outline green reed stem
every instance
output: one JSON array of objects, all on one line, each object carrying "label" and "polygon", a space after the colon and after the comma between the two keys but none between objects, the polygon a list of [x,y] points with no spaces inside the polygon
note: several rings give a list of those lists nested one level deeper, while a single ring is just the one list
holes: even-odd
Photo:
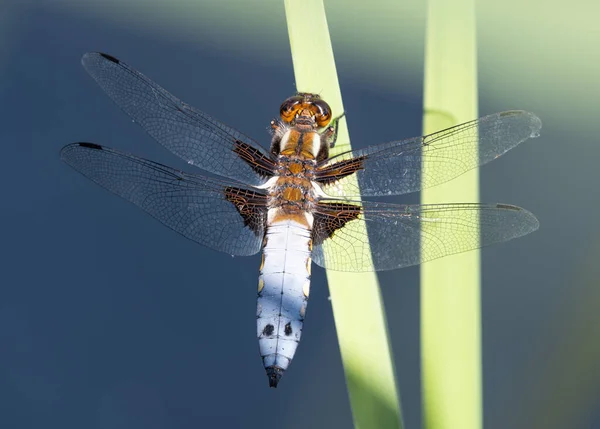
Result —
[{"label": "green reed stem", "polygon": [[[423,409],[424,427],[428,429],[478,429],[482,427],[481,330],[480,287],[480,255],[477,250],[426,263],[421,266],[421,310]],[[474,0],[429,0],[425,59],[424,134],[477,118],[477,76],[475,16]],[[477,202],[479,197],[478,171],[474,170],[448,183],[422,192],[422,203],[459,202]],[[422,170],[445,168],[439,163],[430,163],[426,158]],[[477,145],[473,144],[472,150],[477,157]],[[422,243],[426,250],[427,243],[424,239]]]},{"label": "green reed stem", "polygon": [[[375,273],[347,273],[327,271],[328,280],[339,345],[341,352],[355,427],[365,429],[403,428],[393,364],[387,331],[386,320],[377,279]],[[297,88],[299,92],[317,93],[330,104],[335,117],[344,111],[324,7],[322,0],[284,0]],[[333,154],[351,149],[345,118],[340,122],[338,140]]]}]

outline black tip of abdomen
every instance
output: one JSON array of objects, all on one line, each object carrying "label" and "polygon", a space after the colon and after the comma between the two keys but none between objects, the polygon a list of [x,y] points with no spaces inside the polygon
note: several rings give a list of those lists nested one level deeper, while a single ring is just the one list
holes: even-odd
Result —
[{"label": "black tip of abdomen", "polygon": [[273,388],[277,387],[278,383],[284,372],[285,371],[281,368],[276,366],[268,366],[270,367],[266,367],[266,371],[269,381],[269,386]]}]

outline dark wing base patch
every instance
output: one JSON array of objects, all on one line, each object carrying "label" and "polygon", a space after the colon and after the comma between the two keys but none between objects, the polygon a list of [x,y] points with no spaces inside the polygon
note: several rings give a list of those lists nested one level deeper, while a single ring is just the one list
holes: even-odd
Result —
[{"label": "dark wing base patch", "polygon": [[233,150],[245,163],[249,165],[252,170],[262,177],[270,177],[274,176],[275,166],[274,162],[260,151],[250,145],[239,140],[235,140],[235,145]]},{"label": "dark wing base patch", "polygon": [[240,215],[243,218],[244,224],[258,236],[263,233],[266,221],[266,210],[265,210],[267,197],[265,195],[247,190],[229,186],[224,188],[224,193],[225,199],[233,204]]},{"label": "dark wing base patch", "polygon": [[368,157],[364,155],[355,158],[344,160],[328,165],[323,168],[317,168],[315,176],[315,180],[324,185],[329,185],[360,170],[364,169],[364,161]]},{"label": "dark wing base patch", "polygon": [[344,203],[327,203],[319,202],[317,208],[314,213],[314,220],[312,236],[314,245],[320,245],[327,239],[333,236],[335,231],[343,227],[347,223],[358,218],[362,211],[361,206]]}]

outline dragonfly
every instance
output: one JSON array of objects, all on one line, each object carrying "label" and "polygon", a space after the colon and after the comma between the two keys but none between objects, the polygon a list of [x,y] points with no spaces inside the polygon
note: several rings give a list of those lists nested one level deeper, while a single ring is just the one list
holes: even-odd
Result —
[{"label": "dragonfly", "polygon": [[[246,135],[182,101],[122,61],[105,53],[86,53],[82,59],[83,67],[115,103],[159,143],[189,164],[211,174],[207,176],[190,173],[94,143],[80,142],[67,145],[61,151],[62,160],[92,181],[136,205],[168,227],[187,238],[208,247],[237,257],[263,253],[259,271],[256,321],[259,350],[271,387],[276,387],[293,358],[300,340],[309,296],[312,262],[329,270],[357,272],[389,270],[410,266],[520,237],[538,229],[539,223],[532,213],[515,205],[463,203],[419,205],[405,205],[365,200],[361,198],[406,194],[440,184],[499,157],[525,140],[539,136],[541,120],[527,111],[504,111],[430,134],[329,155],[335,145],[340,118],[318,94],[298,93],[284,100],[277,119],[270,121],[272,139],[268,150]],[[425,160],[439,164],[441,168],[422,169]]]}]

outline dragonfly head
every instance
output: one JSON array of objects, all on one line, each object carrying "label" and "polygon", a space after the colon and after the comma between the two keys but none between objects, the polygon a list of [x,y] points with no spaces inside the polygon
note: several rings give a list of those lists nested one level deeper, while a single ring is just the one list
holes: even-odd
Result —
[{"label": "dragonfly head", "polygon": [[294,125],[297,123],[307,125],[311,125],[315,128],[321,128],[326,126],[330,121],[332,116],[330,106],[316,94],[306,93],[299,93],[290,97],[283,102],[280,108],[280,116],[284,122]]}]

